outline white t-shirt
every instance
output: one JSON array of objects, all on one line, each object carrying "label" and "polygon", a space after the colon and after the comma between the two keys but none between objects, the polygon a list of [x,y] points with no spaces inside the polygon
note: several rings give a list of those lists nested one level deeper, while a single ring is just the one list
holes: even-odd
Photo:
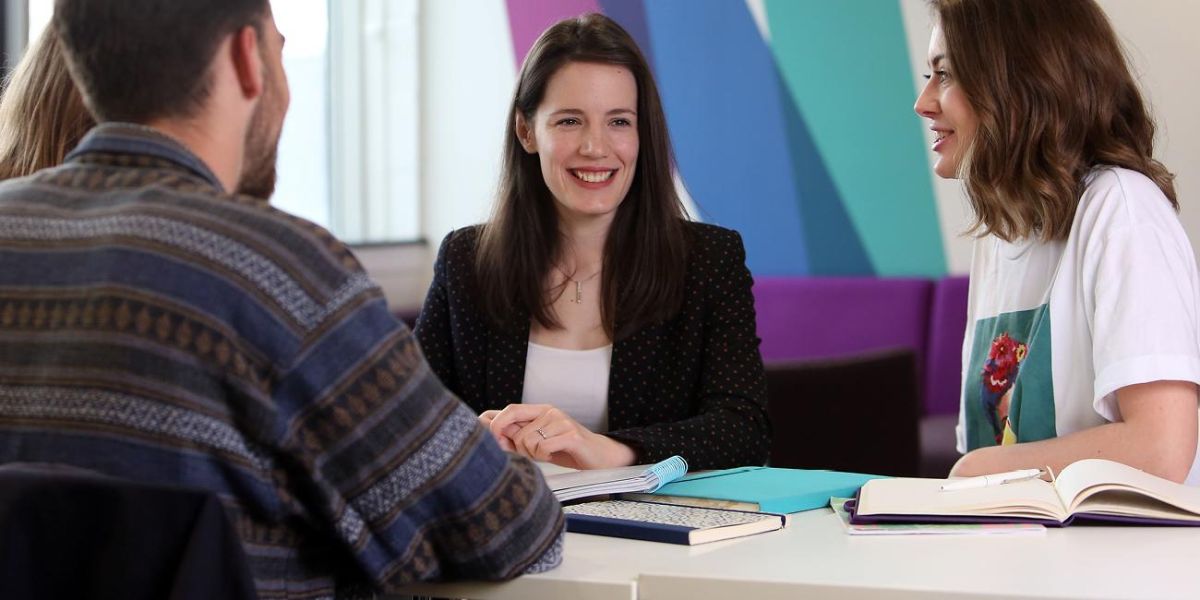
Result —
[{"label": "white t-shirt", "polygon": [[[1121,419],[1115,391],[1128,385],[1163,380],[1200,381],[1200,285],[1193,250],[1170,203],[1151,180],[1138,172],[1116,167],[1099,167],[1090,172],[1067,240],[1048,243],[1027,239],[1010,244],[990,235],[975,241],[971,271],[967,326],[963,349],[963,386],[957,440],[959,452],[996,444],[1034,441],[1063,435]],[[1200,485],[1200,455],[1186,482]]]},{"label": "white t-shirt", "polygon": [[568,350],[544,346],[530,342],[528,346],[522,400],[523,404],[548,404],[557,407],[592,432],[601,433],[608,431],[608,389],[612,344],[589,350]]}]

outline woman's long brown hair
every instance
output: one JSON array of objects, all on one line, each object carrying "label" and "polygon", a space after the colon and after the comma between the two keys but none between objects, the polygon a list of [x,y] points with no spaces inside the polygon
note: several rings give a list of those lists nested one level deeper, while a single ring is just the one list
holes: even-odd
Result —
[{"label": "woman's long brown hair", "polygon": [[1096,165],[1113,165],[1141,172],[1155,182],[1177,210],[1178,206],[1173,183],[1174,176],[1152,155],[1155,127],[1109,20],[1093,0],[934,0],[930,1],[942,31],[953,76],[964,91],[978,119],[976,135],[960,169],[977,219],[971,230],[1010,241],[1034,235],[1045,241],[1067,238],[1087,173]]},{"label": "woman's long brown hair", "polygon": [[58,36],[52,27],[48,27],[30,47],[7,81],[0,104],[0,179],[24,176],[46,167],[58,165],[95,123],[68,72]]},{"label": "woman's long brown hair", "polygon": [[543,33],[534,44],[523,65],[509,114],[498,197],[489,221],[483,226],[477,246],[476,270],[481,308],[498,327],[511,323],[513,315],[526,312],[543,327],[560,328],[550,303],[562,290],[545,288],[546,279],[563,247],[554,198],[544,182],[537,155],[526,153],[517,139],[514,121],[517,113],[532,121],[552,76],[568,63],[581,62],[621,65],[630,70],[636,80],[639,147],[636,171],[629,191],[615,214],[603,252],[601,319],[611,340],[621,339],[651,323],[662,322],[677,312],[683,297],[683,282],[688,243],[684,229],[685,212],[675,189],[672,174],[674,165],[665,116],[656,86],[646,60],[629,34],[607,16],[591,14],[558,22]]}]

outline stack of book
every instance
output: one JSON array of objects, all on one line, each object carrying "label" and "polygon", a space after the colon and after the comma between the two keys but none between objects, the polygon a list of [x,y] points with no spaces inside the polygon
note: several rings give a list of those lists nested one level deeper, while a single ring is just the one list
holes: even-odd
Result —
[{"label": "stack of book", "polygon": [[686,463],[678,456],[661,463],[616,469],[571,472],[547,476],[547,483],[562,502],[607,494],[620,494],[620,499],[597,501],[566,506],[567,531],[661,542],[694,545],[772,531],[785,527],[788,513],[827,506],[831,496],[852,496],[862,484],[876,476],[836,472],[750,467],[685,475]]},{"label": "stack of book", "polygon": [[827,507],[831,497],[851,497],[867,482],[881,477],[876,475],[820,470],[810,470],[761,467],[742,467],[728,470],[701,472],[689,475],[662,487],[652,493],[624,494],[623,499],[669,503],[694,506],[777,513],[791,513]]}]

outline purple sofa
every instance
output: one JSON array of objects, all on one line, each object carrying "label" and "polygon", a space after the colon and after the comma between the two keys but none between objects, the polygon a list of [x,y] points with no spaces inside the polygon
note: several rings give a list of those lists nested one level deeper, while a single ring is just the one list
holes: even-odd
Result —
[{"label": "purple sofa", "polygon": [[960,388],[961,349],[966,317],[967,277],[950,277],[939,280],[912,278],[886,278],[760,277],[754,283],[758,334],[762,340],[761,349],[764,361],[841,358],[876,350],[907,348],[917,354],[926,414],[957,414]]},{"label": "purple sofa", "polygon": [[758,334],[762,340],[761,351],[766,362],[844,358],[890,349],[908,349],[915,353],[922,407],[921,430],[922,474],[943,476],[958,456],[954,449],[954,424],[957,417],[961,384],[961,348],[966,319],[967,277],[950,277],[938,280],[911,278],[880,278],[764,277],[755,279],[754,291],[756,304]]},{"label": "purple sofa", "polygon": [[958,417],[962,384],[961,355],[967,317],[968,277],[950,277],[940,280],[935,287],[931,307],[929,337],[927,346],[924,379],[926,387],[925,398],[925,414],[920,423],[921,464],[920,471],[923,476],[936,477],[945,476],[959,456],[955,447],[955,429]]},{"label": "purple sofa", "polygon": [[931,280],[921,279],[764,277],[755,279],[754,289],[758,332],[762,340],[761,350],[765,361],[840,357],[878,349],[904,347],[920,351],[926,344],[928,308],[933,286]]},{"label": "purple sofa", "polygon": [[930,307],[929,330],[926,347],[923,379],[926,385],[925,404],[926,415],[957,415],[959,410],[961,387],[961,354],[967,316],[968,277],[962,276],[945,278],[935,283]]}]

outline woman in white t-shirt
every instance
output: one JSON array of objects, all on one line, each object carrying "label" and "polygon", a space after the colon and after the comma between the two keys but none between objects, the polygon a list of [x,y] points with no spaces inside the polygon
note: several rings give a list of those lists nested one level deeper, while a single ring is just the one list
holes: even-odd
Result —
[{"label": "woman in white t-shirt", "polygon": [[1102,456],[1173,480],[1200,483],[1197,463],[1197,384],[1200,380],[1200,284],[1192,248],[1178,220],[1173,175],[1152,156],[1154,126],[1109,21],[1093,0],[932,0],[937,23],[930,40],[928,81],[914,110],[931,123],[938,176],[963,180],[976,216],[967,330],[963,348],[963,384],[958,433],[959,459],[951,474],[970,475],[1046,466],[1057,470],[1077,460]]}]

